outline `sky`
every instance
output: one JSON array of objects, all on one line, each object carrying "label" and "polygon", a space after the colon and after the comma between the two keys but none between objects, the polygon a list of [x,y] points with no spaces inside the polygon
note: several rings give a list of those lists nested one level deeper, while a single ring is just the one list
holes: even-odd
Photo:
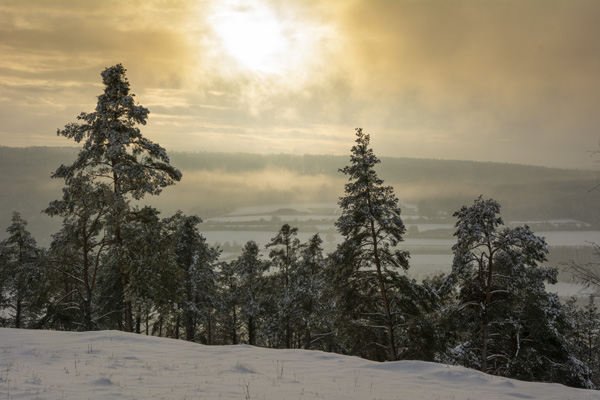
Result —
[{"label": "sky", "polygon": [[141,129],[145,136],[172,151],[211,151],[307,154],[349,154],[356,126],[370,134],[372,146],[377,156],[458,159],[594,169],[600,159],[600,101],[600,1],[594,0],[327,0],[96,0],[0,0],[0,146],[61,146],[75,144],[55,133],[83,112],[92,112],[102,88],[100,73],[106,68],[122,62],[137,102],[150,109],[149,123]]}]

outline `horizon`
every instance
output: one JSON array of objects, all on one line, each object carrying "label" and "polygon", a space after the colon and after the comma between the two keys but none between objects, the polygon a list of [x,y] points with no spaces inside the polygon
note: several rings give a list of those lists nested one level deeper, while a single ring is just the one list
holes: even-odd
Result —
[{"label": "horizon", "polygon": [[[537,168],[580,171],[599,172],[600,161],[594,161],[594,166],[586,167],[566,167],[514,162],[485,160],[463,159],[440,158],[426,157],[398,156],[385,156],[377,156],[382,162],[386,159],[400,159],[430,161],[439,161],[446,162],[491,164],[508,165]],[[350,151],[346,154],[318,153],[287,153],[283,152],[277,153],[264,153],[247,151],[207,150],[197,149],[199,150],[172,150],[165,148],[169,156],[173,154],[189,154],[200,155],[204,153],[209,154],[224,154],[233,155],[237,154],[244,155],[269,156],[277,156],[281,155],[295,157],[313,156],[328,157],[338,157],[343,158],[349,156]],[[42,149],[47,148],[81,150],[81,144],[75,142],[74,144],[56,145],[36,145],[8,146],[0,144],[0,148],[15,149],[19,149],[38,148]],[[589,153],[596,153],[591,151]]]},{"label": "horizon", "polygon": [[584,0],[563,3],[534,0],[524,3],[505,0],[491,3],[460,0],[450,3],[438,0],[389,2],[382,0],[315,2],[264,0],[113,2],[49,2],[35,0],[25,3],[11,0],[2,4],[2,59],[0,63],[0,143],[13,147],[70,145],[55,133],[83,112],[92,112],[102,88],[100,74],[105,68],[122,62],[137,102],[150,110],[148,124],[141,129],[144,136],[171,151],[247,152],[261,154],[348,154],[354,138],[354,127],[361,127],[371,135],[373,150],[378,156],[491,162],[573,169],[594,169],[598,161],[600,118],[595,106],[600,103],[600,41],[600,1]]}]

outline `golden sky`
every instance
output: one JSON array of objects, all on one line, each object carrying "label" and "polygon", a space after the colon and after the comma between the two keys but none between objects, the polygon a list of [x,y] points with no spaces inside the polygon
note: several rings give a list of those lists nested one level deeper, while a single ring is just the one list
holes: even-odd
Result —
[{"label": "golden sky", "polygon": [[102,89],[100,74],[106,67],[122,62],[138,102],[151,110],[148,125],[141,129],[145,136],[171,150],[338,154],[348,154],[354,139],[354,128],[359,126],[371,134],[373,148],[378,156],[482,160],[565,167],[594,168],[600,137],[600,0],[347,0],[0,0],[0,146],[68,145],[72,144],[55,133],[82,112],[91,112]]}]

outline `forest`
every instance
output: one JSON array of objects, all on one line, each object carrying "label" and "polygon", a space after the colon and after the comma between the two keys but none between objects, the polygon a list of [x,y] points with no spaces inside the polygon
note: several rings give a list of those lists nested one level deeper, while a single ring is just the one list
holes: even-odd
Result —
[{"label": "forest", "polygon": [[[600,312],[592,299],[584,306],[573,300],[563,301],[545,285],[555,283],[560,270],[547,264],[548,244],[526,223],[508,225],[505,219],[531,221],[561,218],[585,221],[587,228],[599,226],[597,193],[590,192],[596,178],[594,171],[566,170],[517,165],[400,158],[378,158],[370,146],[370,136],[358,127],[348,156],[230,155],[211,153],[168,155],[167,150],[141,135],[149,110],[134,102],[123,67],[119,64],[102,72],[104,87],[95,111],[81,114],[57,133],[75,142],[76,148],[0,149],[3,219],[10,219],[0,250],[0,327],[81,331],[113,329],[215,345],[244,343],[261,347],[316,349],[380,361],[420,360],[466,366],[491,374],[532,381],[555,382],[586,389],[600,386]],[[202,218],[221,215],[243,205],[298,201],[308,196],[340,205],[333,224],[341,240],[332,252],[324,252],[324,240],[318,232],[301,242],[298,227],[283,223],[263,250],[253,239],[243,244],[239,255],[229,261],[221,259],[222,248],[208,243],[202,232]],[[408,277],[412,256],[402,245],[408,234],[399,200],[417,206],[421,217],[453,223],[452,271],[417,281]],[[48,245],[40,245],[27,227],[36,218],[54,220]],[[574,276],[593,284],[596,262],[571,265]],[[275,183],[265,178],[284,172],[284,182]],[[187,173],[194,185],[178,190]],[[47,171],[47,182],[39,179],[39,170]]]}]

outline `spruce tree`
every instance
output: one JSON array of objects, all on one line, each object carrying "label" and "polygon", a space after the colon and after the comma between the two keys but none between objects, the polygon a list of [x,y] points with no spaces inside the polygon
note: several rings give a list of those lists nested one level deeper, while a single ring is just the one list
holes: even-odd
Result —
[{"label": "spruce tree", "polygon": [[344,239],[337,252],[341,263],[346,264],[349,275],[345,279],[350,280],[354,276],[364,274],[369,277],[369,282],[376,286],[379,296],[379,310],[372,310],[372,315],[381,315],[383,320],[366,322],[370,326],[383,326],[386,332],[388,360],[397,360],[397,351],[395,341],[395,317],[392,313],[388,294],[389,286],[388,278],[399,270],[408,269],[408,252],[395,248],[403,239],[405,227],[400,215],[401,211],[392,187],[383,185],[384,181],[377,177],[375,167],[380,161],[369,146],[370,136],[364,133],[361,128],[356,128],[356,144],[351,148],[350,164],[339,171],[347,175],[349,181],[345,186],[345,196],[341,197],[339,203],[342,213],[335,225]]}]

